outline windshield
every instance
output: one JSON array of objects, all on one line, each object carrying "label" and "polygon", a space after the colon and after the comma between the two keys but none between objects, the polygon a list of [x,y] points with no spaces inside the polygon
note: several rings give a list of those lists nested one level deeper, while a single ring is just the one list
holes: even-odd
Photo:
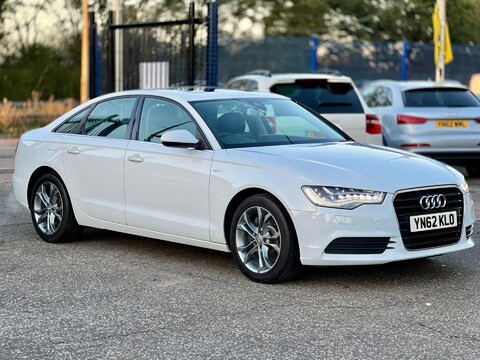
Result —
[{"label": "windshield", "polygon": [[406,107],[480,107],[480,102],[476,97],[466,89],[450,88],[426,88],[410,90],[404,92],[404,103]]},{"label": "windshield", "polygon": [[222,99],[190,102],[208,125],[221,145],[225,148],[248,147],[308,143],[338,142],[347,140],[334,127],[300,106],[287,99],[270,99]]},{"label": "windshield", "polygon": [[285,84],[277,84],[271,87],[271,91],[291,98],[322,114],[333,113],[363,113],[363,108],[357,95],[354,89],[350,83],[340,82],[331,82],[324,79],[305,79],[295,81],[295,83]]}]

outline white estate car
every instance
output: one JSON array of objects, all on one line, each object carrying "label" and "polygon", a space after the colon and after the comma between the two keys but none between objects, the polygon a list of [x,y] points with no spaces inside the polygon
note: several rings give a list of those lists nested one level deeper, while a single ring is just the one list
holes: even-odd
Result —
[{"label": "white estate car", "polygon": [[267,283],[284,281],[296,275],[302,265],[333,265],[378,264],[401,260],[433,256],[471,248],[473,244],[474,205],[465,180],[459,172],[439,162],[404,151],[364,145],[355,142],[333,125],[289,99],[279,95],[225,90],[212,91],[137,90],[106,95],[83,104],[44,127],[24,134],[19,141],[13,178],[14,191],[18,200],[30,210],[34,227],[43,240],[54,243],[76,239],[84,226],[106,229],[234,253],[233,257],[243,273],[252,280]]},{"label": "white estate car", "polygon": [[230,89],[250,91],[271,92],[287,96],[319,113],[327,119],[339,126],[354,139],[359,142],[377,145],[382,145],[382,131],[380,121],[376,114],[369,110],[351,78],[335,72],[323,73],[288,73],[276,74],[261,70],[252,72],[233,78],[225,84],[225,88]]}]

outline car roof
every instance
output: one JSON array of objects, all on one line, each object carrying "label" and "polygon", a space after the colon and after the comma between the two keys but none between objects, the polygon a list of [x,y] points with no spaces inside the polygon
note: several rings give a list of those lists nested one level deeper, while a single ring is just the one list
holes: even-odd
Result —
[{"label": "car roof", "polygon": [[343,75],[322,73],[273,73],[269,75],[255,74],[246,74],[240,75],[229,80],[228,83],[238,80],[244,79],[248,79],[260,81],[266,81],[271,83],[290,82],[302,79],[311,79],[332,80],[340,82],[346,82],[351,83],[353,82],[351,78]]},{"label": "car roof", "polygon": [[406,81],[384,80],[373,81],[365,86],[368,87],[374,85],[380,85],[380,84],[393,86],[398,88],[399,90],[404,91],[427,88],[454,88],[463,89],[467,90],[467,87],[459,82],[454,80],[448,80],[440,82],[430,81],[416,81],[418,80],[410,81]]},{"label": "car roof", "polygon": [[346,81],[351,81],[351,79],[350,78],[343,75],[326,74],[316,73],[280,73],[278,74],[272,74],[271,77],[276,80],[286,81],[287,80],[310,79],[342,79]]},{"label": "car roof", "polygon": [[173,100],[193,101],[222,99],[245,98],[269,98],[290,99],[281,95],[270,93],[259,93],[235,90],[221,89],[193,90],[163,89],[146,89],[142,90],[131,90],[112,93],[90,100],[90,102],[94,103],[98,101],[114,97],[123,96],[157,96],[169,98]]}]

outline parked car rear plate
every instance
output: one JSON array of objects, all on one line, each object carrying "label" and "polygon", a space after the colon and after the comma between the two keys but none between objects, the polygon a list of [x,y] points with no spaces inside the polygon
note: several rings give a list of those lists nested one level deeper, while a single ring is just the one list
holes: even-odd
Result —
[{"label": "parked car rear plate", "polygon": [[416,232],[432,230],[453,227],[457,227],[457,215],[456,211],[451,211],[447,212],[422,215],[410,216],[410,232]]},{"label": "parked car rear plate", "polygon": [[436,128],[467,128],[468,126],[468,120],[436,120]]}]

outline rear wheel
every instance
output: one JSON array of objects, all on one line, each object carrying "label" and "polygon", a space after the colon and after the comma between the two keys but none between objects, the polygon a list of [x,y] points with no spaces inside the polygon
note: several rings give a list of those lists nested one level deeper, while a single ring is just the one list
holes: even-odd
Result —
[{"label": "rear wheel", "polygon": [[45,174],[38,179],[35,184],[31,196],[30,207],[32,219],[35,229],[41,238],[47,242],[54,243],[70,241],[76,239],[81,233],[82,228],[78,224],[75,219],[69,198],[64,185],[54,174]]},{"label": "rear wheel", "polygon": [[230,234],[230,244],[233,256],[241,271],[251,280],[262,283],[277,283],[291,279],[298,274],[301,267],[299,259],[299,253],[296,235],[291,221],[282,205],[273,197],[273,196],[261,194],[252,196],[243,201],[235,212],[231,223]]}]

